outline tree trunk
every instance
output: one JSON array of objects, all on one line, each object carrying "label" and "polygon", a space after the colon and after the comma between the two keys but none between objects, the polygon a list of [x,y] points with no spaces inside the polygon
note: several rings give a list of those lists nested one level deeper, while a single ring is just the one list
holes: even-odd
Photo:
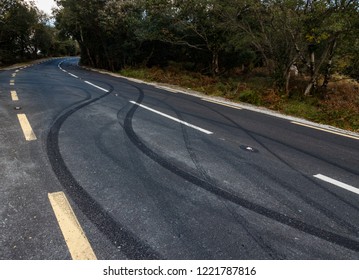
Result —
[{"label": "tree trunk", "polygon": [[305,90],[304,95],[306,96],[310,95],[310,94],[312,90],[315,86],[315,81],[311,81],[307,86]]},{"label": "tree trunk", "polygon": [[285,82],[286,80],[285,85],[285,93],[288,98],[290,94],[289,90],[289,86],[291,74],[291,72],[290,68],[288,69],[286,69],[286,73],[285,74],[286,77]]},{"label": "tree trunk", "polygon": [[310,53],[310,77],[313,78],[315,71],[315,54],[313,50]]},{"label": "tree trunk", "polygon": [[82,29],[80,26],[80,33],[82,46],[86,49],[86,53],[90,62],[90,66],[95,67],[95,64],[93,60],[89,49],[84,42],[83,34]]},{"label": "tree trunk", "polygon": [[329,59],[327,64],[326,67],[325,71],[324,80],[322,86],[323,89],[326,90],[331,77],[332,61],[333,61],[334,53],[335,47],[336,49],[337,38],[334,38],[330,45],[329,55]]},{"label": "tree trunk", "polygon": [[212,54],[212,72],[214,76],[218,75],[219,73],[219,56],[218,51],[213,51]]},{"label": "tree trunk", "polygon": [[[299,72],[295,72],[293,67],[295,66],[296,67],[295,64],[298,58],[298,55],[294,57],[290,63],[289,66],[287,66],[283,74],[283,78],[285,78],[285,92],[287,97],[291,96],[290,95],[290,91],[289,88],[291,75],[292,75],[294,71],[295,73],[294,72],[295,77],[298,73]],[[294,68],[296,69],[298,68]]]},{"label": "tree trunk", "polygon": [[[310,82],[307,87],[304,93],[305,96],[309,95],[312,91],[317,85],[317,80],[320,73],[319,72],[322,67],[322,66],[327,59],[331,50],[334,52],[334,45],[332,46],[333,45],[329,42],[322,54],[320,61],[316,66],[315,63],[315,58],[314,51],[315,45],[310,45],[309,48],[311,60],[310,62],[311,66],[311,77]],[[332,42],[336,41],[332,38]]]},{"label": "tree trunk", "polygon": [[310,77],[310,82],[307,86],[304,93],[304,96],[308,96],[316,86],[317,73],[315,65],[315,46],[314,44],[310,44],[308,47],[308,49],[310,57],[310,73],[311,79]]}]

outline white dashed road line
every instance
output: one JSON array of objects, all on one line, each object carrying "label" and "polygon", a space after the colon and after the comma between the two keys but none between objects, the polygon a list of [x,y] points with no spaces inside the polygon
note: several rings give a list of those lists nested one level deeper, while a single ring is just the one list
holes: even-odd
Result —
[{"label": "white dashed road line", "polygon": [[144,105],[138,103],[134,101],[130,101],[130,103],[134,104],[140,107],[150,111],[167,118],[192,128],[202,132],[209,135],[213,134],[213,132],[206,130],[197,126],[193,125],[189,123],[178,119],[171,116],[158,111]]},{"label": "white dashed road line", "polygon": [[344,183],[321,174],[316,174],[318,175],[314,175],[314,177],[323,181],[327,182],[336,186],[344,189],[354,193],[359,194],[359,189]]},{"label": "white dashed road line", "polygon": [[69,75],[75,78],[79,78],[79,77],[71,73],[68,73]]},{"label": "white dashed road line", "polygon": [[103,88],[92,83],[88,81],[84,81],[85,83],[90,85],[103,91],[108,93],[109,91]]},{"label": "white dashed road line", "polygon": [[[58,65],[58,68],[65,73],[66,73],[75,78],[79,79],[79,77],[67,71],[61,67],[61,64],[65,61],[61,61]],[[87,84],[90,85],[107,93],[109,92],[109,91],[103,88],[88,81],[83,81]]]}]

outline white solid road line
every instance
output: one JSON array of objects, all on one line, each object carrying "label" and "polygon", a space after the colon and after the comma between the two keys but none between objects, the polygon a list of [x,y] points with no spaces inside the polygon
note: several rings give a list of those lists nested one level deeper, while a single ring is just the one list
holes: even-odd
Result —
[{"label": "white solid road line", "polygon": [[178,119],[171,116],[158,111],[144,105],[138,103],[134,101],[130,101],[130,103],[134,104],[140,107],[155,113],[172,120],[197,130],[209,135],[213,134],[213,132],[209,131],[199,127],[186,122]]},{"label": "white solid road line", "polygon": [[298,122],[293,121],[290,123],[297,125],[306,127],[314,129],[321,131],[327,132],[333,134],[349,138],[359,140],[359,137],[352,135],[342,133],[327,129],[314,126]]},{"label": "white solid road line", "polygon": [[321,174],[316,174],[318,175],[314,175],[314,177],[323,181],[330,183],[339,187],[347,190],[354,193],[359,194],[359,189],[349,185],[336,180]]},{"label": "white solid road line", "polygon": [[90,82],[86,81],[83,81],[86,83],[90,85],[103,91],[108,93],[109,91],[105,89]]}]

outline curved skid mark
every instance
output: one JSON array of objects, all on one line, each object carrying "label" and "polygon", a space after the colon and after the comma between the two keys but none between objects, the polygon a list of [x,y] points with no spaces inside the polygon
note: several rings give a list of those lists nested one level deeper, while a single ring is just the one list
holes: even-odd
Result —
[{"label": "curved skid mark", "polygon": [[159,254],[151,249],[147,244],[140,240],[131,232],[118,222],[109,214],[106,211],[99,203],[86,192],[76,180],[68,169],[61,155],[58,142],[59,130],[68,117],[77,111],[109,95],[113,90],[112,88],[109,92],[98,97],[85,102],[76,107],[71,109],[59,117],[54,123],[50,129],[47,139],[47,152],[52,168],[58,179],[66,191],[77,205],[97,228],[117,247],[130,259],[159,259],[161,258]]},{"label": "curved skid mark", "polygon": [[[198,161],[197,155],[191,145],[191,141],[188,132],[187,126],[180,124],[181,126],[183,138],[185,145],[187,151],[191,159],[197,170],[202,177],[202,178],[206,180],[210,180],[210,177],[205,170],[201,165],[199,159]],[[184,119],[182,115],[182,113],[177,110],[172,106],[165,101],[167,100],[159,100],[154,98],[148,97],[155,100],[163,104],[173,111],[177,116],[178,120],[184,121]]]},{"label": "curved skid mark", "polygon": [[[124,126],[125,131],[131,142],[146,155],[163,167],[186,180],[218,196],[256,213],[263,216],[298,230],[330,242],[355,251],[359,251],[359,241],[325,230],[316,227],[305,223],[295,218],[292,218],[242,198],[226,190],[219,188],[208,182],[199,178],[179,168],[161,157],[148,148],[135,133],[132,126],[132,119],[139,105],[133,105],[125,117]],[[48,139],[48,147],[57,146],[57,151],[54,151],[51,157],[54,170],[57,166],[56,162],[60,161],[60,171],[55,172],[62,181],[67,182],[66,189],[73,194],[75,202],[77,201],[82,210],[87,214],[96,225],[101,229],[105,226],[109,229],[108,223],[99,221],[96,217],[101,217],[106,220],[108,218],[115,223],[103,209],[83,190],[73,178],[66,178],[67,172],[72,176],[65,166],[58,149],[58,132],[61,125],[70,114],[74,113],[71,111],[57,120],[57,129],[51,130]],[[114,232],[119,229],[114,225],[112,234],[106,231],[106,235],[116,244],[116,240],[119,235]],[[144,97],[141,89],[129,83],[127,83],[139,90],[140,95],[136,103],[141,103]],[[131,240],[134,236],[130,233],[125,231],[122,238]],[[158,254],[150,250],[150,255],[158,258]],[[78,194],[85,196],[89,201],[79,198]],[[126,248],[130,249],[132,245],[128,244]],[[79,105],[80,109],[88,104],[83,105]],[[124,250],[130,254],[132,250]],[[98,100],[91,100],[89,104]],[[97,211],[92,212],[94,206]],[[135,246],[138,250],[141,245]],[[51,136],[54,132],[55,136]],[[53,141],[57,143],[50,143]]]},{"label": "curved skid mark", "polygon": [[[355,251],[359,251],[359,241],[355,240],[349,238],[305,223],[295,218],[292,218],[285,215],[259,205],[228,191],[215,186],[210,183],[195,176],[181,169],[155,153],[144,144],[134,131],[132,125],[132,121],[134,114],[139,107],[139,106],[135,104],[126,116],[124,128],[127,135],[133,144],[146,155],[163,167],[186,180],[218,196],[256,213],[273,220],[319,238]],[[142,93],[136,102],[139,104],[143,101],[144,95],[141,89],[137,89]]]},{"label": "curved skid mark", "polygon": [[[283,259],[284,257],[279,255],[267,244],[263,240],[255,229],[251,228],[248,222],[246,222],[244,218],[240,219],[238,218],[238,214],[234,213],[226,204],[224,200],[221,200],[224,206],[237,223],[241,225],[247,233],[254,241],[261,248],[271,257],[275,259]],[[188,134],[187,126],[181,124],[183,137],[187,151],[192,161],[195,166],[197,171],[204,180],[208,181],[212,180],[203,167],[202,167],[195,151],[191,146],[190,138]],[[177,116],[179,120],[184,120],[182,114],[172,106],[165,102],[165,100],[159,100],[155,100],[165,105],[173,111]],[[212,181],[212,185],[216,182]]]}]

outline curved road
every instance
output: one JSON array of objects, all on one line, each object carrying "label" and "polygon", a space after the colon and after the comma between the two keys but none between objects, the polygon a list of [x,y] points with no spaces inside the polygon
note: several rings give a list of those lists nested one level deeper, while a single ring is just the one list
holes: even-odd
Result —
[{"label": "curved road", "polygon": [[85,70],[77,65],[78,58],[49,60],[23,69],[16,69],[0,72],[0,249],[0,259],[74,259],[70,242],[66,243],[64,229],[50,196],[62,193],[67,199],[72,211],[87,238],[94,255],[99,259],[359,259],[359,136],[326,129],[273,116],[210,99],[167,90],[153,85]]}]

